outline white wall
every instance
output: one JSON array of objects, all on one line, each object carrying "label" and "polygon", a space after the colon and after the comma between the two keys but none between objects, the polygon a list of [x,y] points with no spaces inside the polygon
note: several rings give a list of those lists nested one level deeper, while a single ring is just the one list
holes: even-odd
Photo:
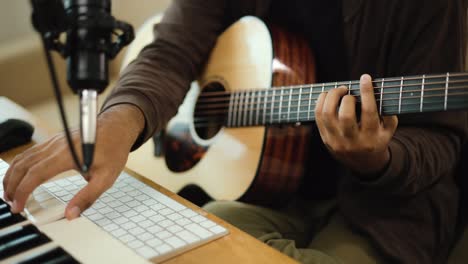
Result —
[{"label": "white wall", "polygon": [[[45,62],[41,44],[37,34],[33,29],[31,23],[31,10],[29,0],[0,0],[0,96],[6,96],[25,107],[52,98],[52,90]],[[117,18],[132,24],[136,30],[149,16],[163,12],[167,7],[171,0],[112,0],[112,14]],[[55,55],[56,67],[61,85],[64,91],[68,91],[65,79],[66,66],[60,57]],[[110,78],[114,78],[120,67],[119,64],[125,50],[120,55],[111,65],[111,73],[115,74]]]}]

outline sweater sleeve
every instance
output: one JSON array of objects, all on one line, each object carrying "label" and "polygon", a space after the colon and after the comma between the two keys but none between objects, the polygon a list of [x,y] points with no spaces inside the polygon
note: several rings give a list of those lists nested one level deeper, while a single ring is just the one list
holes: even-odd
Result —
[{"label": "sweater sleeve", "polygon": [[209,54],[224,26],[224,16],[226,5],[225,0],[174,0],[164,15],[161,22],[155,26],[154,30],[157,36],[153,42],[145,47],[134,61],[129,64],[123,72],[116,86],[104,103],[102,111],[119,104],[132,104],[140,108],[145,118],[145,128],[133,148],[137,148],[154,134],[157,130],[161,129],[176,112],[178,107],[182,102],[190,84],[200,72]]},{"label": "sweater sleeve", "polygon": [[[468,123],[467,112],[463,111],[428,113],[399,116],[399,126],[389,146],[391,157],[390,163],[382,175],[373,181],[361,181],[359,176],[355,177],[362,186],[380,192],[401,195],[412,195],[425,189],[438,181],[441,177],[453,175],[460,155],[461,148],[467,138],[468,132]],[[463,16],[459,5],[461,1],[416,1],[420,4],[409,4],[402,8],[394,15],[393,26],[387,29],[391,40],[387,42],[389,50],[385,72],[397,76],[461,71],[464,57],[464,36],[466,29],[460,24]]]}]

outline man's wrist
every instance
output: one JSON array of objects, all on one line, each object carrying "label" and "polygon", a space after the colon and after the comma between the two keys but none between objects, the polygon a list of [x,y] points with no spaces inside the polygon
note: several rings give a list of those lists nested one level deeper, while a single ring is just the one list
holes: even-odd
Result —
[{"label": "man's wrist", "polygon": [[138,138],[143,131],[145,127],[145,120],[144,116],[142,112],[138,107],[131,104],[118,104],[107,109],[99,115],[98,127],[99,126],[107,127],[104,129],[109,129],[113,130],[116,129],[124,133],[124,138],[128,140],[131,146]]}]

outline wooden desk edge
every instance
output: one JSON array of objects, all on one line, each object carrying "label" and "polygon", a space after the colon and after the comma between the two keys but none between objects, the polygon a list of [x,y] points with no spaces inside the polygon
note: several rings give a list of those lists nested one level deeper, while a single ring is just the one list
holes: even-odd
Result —
[{"label": "wooden desk edge", "polygon": [[[242,259],[243,263],[261,263],[265,262],[272,263],[297,263],[296,261],[263,243],[243,231],[228,223],[216,216],[206,211],[180,196],[170,191],[156,183],[128,168],[124,170],[132,176],[164,194],[197,212],[215,222],[223,226],[229,230],[229,234],[209,243],[201,245],[195,249],[189,251],[181,255],[178,255],[163,262],[166,263],[199,263],[200,259],[196,256],[195,261],[190,261],[192,255],[198,251],[204,250],[211,246],[225,242],[228,248],[228,244],[237,241],[240,246],[254,258],[250,259]],[[223,259],[223,263],[239,263],[239,260],[234,259]],[[208,255],[203,263],[208,263],[208,261],[214,261],[212,253]],[[262,250],[264,254],[261,254]],[[248,254],[242,254],[245,256]],[[259,259],[260,256],[263,259]]]}]

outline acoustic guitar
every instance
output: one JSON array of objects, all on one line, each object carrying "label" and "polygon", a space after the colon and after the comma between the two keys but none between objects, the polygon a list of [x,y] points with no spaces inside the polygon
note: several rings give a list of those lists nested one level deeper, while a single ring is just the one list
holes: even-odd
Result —
[{"label": "acoustic guitar", "polygon": [[[155,180],[159,182],[173,181],[178,183],[172,190],[177,191],[189,184],[196,184],[206,191],[212,198],[230,200],[240,199],[264,205],[276,204],[296,191],[304,174],[305,163],[309,161],[309,140],[311,136],[315,104],[320,93],[344,85],[349,87],[349,93],[359,99],[359,82],[355,81],[315,84],[315,68],[313,55],[305,39],[274,27],[269,28],[260,19],[253,17],[244,17],[229,27],[218,39],[198,82],[192,85],[176,116],[171,119],[160,139],[161,155],[150,162]],[[436,74],[377,79],[373,80],[379,113],[385,115],[454,110],[468,108],[468,72]],[[147,43],[138,42],[138,33],[137,41],[132,44],[133,54]]]}]

